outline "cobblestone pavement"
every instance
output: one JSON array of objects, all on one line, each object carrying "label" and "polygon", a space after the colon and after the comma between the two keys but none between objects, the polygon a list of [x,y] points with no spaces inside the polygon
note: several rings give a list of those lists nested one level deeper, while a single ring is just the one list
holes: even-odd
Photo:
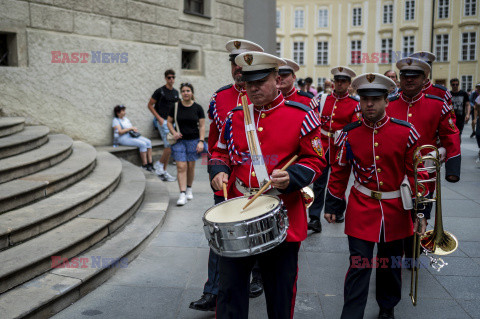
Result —
[{"label": "cobblestone pavement", "polygon": [[[82,299],[56,315],[54,319],[92,318],[214,318],[214,312],[200,312],[187,308],[190,302],[200,297],[207,271],[208,246],[203,232],[201,216],[213,203],[213,197],[209,185],[205,166],[198,161],[194,186],[194,199],[182,207],[175,207],[179,189],[176,183],[168,183],[170,194],[170,207],[164,224],[159,234],[127,268],[119,270],[112,278]],[[442,181],[444,228],[456,235],[460,243],[457,251],[443,259],[449,264],[439,273],[431,269],[421,269],[419,283],[419,303],[414,308],[409,299],[410,273],[404,269],[403,299],[396,308],[396,318],[480,318],[480,170],[474,166],[478,150],[474,139],[468,138],[471,132],[470,125],[466,125],[462,144],[462,180],[454,185]],[[343,301],[343,280],[348,267],[348,247],[346,237],[343,233],[343,224],[331,225],[324,223],[322,234],[311,234],[301,247],[299,266],[298,291],[294,318],[339,318]],[[250,301],[250,318],[267,318],[264,295]],[[378,310],[375,300],[374,274],[372,276],[369,299],[366,310],[365,318],[376,318]]]}]

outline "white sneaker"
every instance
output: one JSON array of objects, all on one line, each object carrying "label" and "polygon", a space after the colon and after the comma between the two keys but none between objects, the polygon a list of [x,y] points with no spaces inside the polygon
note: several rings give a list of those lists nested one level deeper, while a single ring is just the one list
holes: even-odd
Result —
[{"label": "white sneaker", "polygon": [[186,192],[186,196],[187,200],[192,200],[193,198],[193,196],[192,189],[187,187]]},{"label": "white sneaker", "polygon": [[155,167],[154,165],[155,171],[155,172],[158,176],[162,176],[165,174],[165,170],[164,172],[163,167]]},{"label": "white sneaker", "polygon": [[480,168],[480,156],[478,159],[477,157],[476,163],[476,167],[479,168]]},{"label": "white sneaker", "polygon": [[165,173],[161,176],[163,181],[172,182],[176,181],[176,178],[171,175],[166,171],[163,172]]},{"label": "white sneaker", "polygon": [[186,194],[182,192],[183,193],[180,193],[179,199],[177,201],[177,206],[182,206],[186,204],[187,202]]},{"label": "white sneaker", "polygon": [[154,165],[155,170],[157,170],[161,169],[163,172],[163,164],[162,164],[158,161],[156,161]]}]

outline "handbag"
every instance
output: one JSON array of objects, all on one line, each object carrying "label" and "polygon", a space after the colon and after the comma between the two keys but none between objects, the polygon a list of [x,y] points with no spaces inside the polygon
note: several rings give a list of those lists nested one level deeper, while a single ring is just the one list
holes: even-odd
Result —
[{"label": "handbag", "polygon": [[141,133],[133,131],[129,131],[130,136],[134,138],[137,138],[141,136]]},{"label": "handbag", "polygon": [[[141,133],[137,132],[130,130],[132,131],[128,131],[129,135],[134,138],[137,138],[141,136]],[[120,126],[123,130],[124,129],[122,124],[120,120],[119,121]]]},{"label": "handbag", "polygon": [[[170,145],[174,145],[178,140],[179,139],[175,139],[173,134],[170,131],[167,135],[167,140]],[[179,126],[177,122],[177,109],[178,103],[176,103],[175,106],[174,115],[175,127],[175,131],[180,130]]]}]

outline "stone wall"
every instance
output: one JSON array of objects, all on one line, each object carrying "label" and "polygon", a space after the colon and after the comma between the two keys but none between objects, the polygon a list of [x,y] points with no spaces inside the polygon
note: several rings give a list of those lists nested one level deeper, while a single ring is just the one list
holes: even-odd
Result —
[{"label": "stone wall", "polygon": [[[154,90],[164,84],[164,71],[172,67],[177,73],[175,86],[177,90],[181,82],[189,82],[194,85],[196,98],[206,111],[211,94],[218,88],[232,81],[225,44],[230,38],[243,38],[243,0],[207,0],[207,6],[211,19],[185,14],[183,10],[183,0],[38,0],[26,1],[0,0],[0,31],[17,33],[18,67],[0,67],[0,115],[27,117],[28,123],[48,125],[53,131],[63,133],[95,145],[110,144],[112,136],[111,131],[112,109],[115,104],[127,105],[127,117],[147,136],[154,136],[151,121],[152,117],[147,108],[147,103]],[[198,50],[200,57],[199,70],[181,70],[181,53],[182,49]],[[74,53],[78,53],[78,63],[55,63],[67,59],[61,55],[53,55],[52,51],[68,52],[71,62],[77,61]],[[82,54],[89,54],[84,59],[82,64]]]}]

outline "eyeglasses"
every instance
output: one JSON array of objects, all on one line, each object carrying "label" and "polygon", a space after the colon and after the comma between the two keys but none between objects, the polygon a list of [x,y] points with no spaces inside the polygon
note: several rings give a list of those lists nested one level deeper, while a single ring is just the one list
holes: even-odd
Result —
[{"label": "eyeglasses", "polygon": [[168,76],[167,79],[175,79],[175,76]]}]

